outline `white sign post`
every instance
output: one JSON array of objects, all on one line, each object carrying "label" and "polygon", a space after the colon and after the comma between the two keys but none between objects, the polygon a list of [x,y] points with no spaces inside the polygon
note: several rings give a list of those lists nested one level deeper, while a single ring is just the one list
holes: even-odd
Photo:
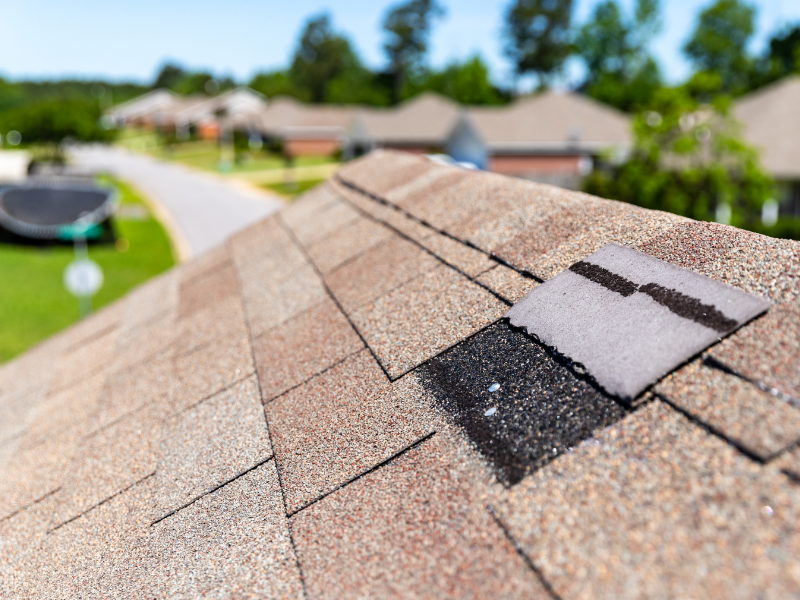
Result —
[{"label": "white sign post", "polygon": [[64,285],[68,291],[79,299],[80,313],[81,318],[89,315],[92,311],[91,297],[103,286],[103,274],[99,265],[88,257],[85,240],[76,240],[75,247],[75,259],[66,267],[63,277]]}]

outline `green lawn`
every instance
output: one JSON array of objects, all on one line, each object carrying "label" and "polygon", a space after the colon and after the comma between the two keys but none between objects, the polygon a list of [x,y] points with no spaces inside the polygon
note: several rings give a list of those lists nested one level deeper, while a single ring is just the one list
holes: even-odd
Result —
[{"label": "green lawn", "polygon": [[[77,321],[79,317],[78,300],[65,290],[62,281],[63,270],[74,257],[73,248],[67,245],[40,247],[0,244],[0,279],[3,283],[0,298],[0,361],[5,361],[22,352],[30,346]],[[133,287],[172,266],[174,262],[170,242],[163,228],[150,214],[140,198],[125,183],[115,182],[120,192],[122,207],[120,218],[114,217],[113,226],[117,236],[127,242],[97,244],[89,246],[89,256],[102,267],[104,274],[104,286],[92,300],[95,310],[122,296]]]},{"label": "green lawn", "polygon": [[[120,131],[117,143],[129,149],[146,153],[162,160],[179,162],[195,168],[210,171],[218,171],[220,158],[220,147],[216,141],[198,140],[172,144],[168,147],[163,145],[155,133],[134,129],[124,129]],[[262,151],[239,153],[239,160],[232,165],[229,173],[239,173],[282,168],[286,166],[284,158],[279,154]],[[294,162],[294,166],[308,166],[333,163],[337,162],[334,158],[325,156],[311,156],[309,157],[298,157]]]},{"label": "green lawn", "polygon": [[264,184],[261,186],[265,188],[292,199],[303,193],[309,189],[325,181],[324,179],[316,179],[312,180],[306,180],[297,182],[293,185],[284,183],[268,184]]}]

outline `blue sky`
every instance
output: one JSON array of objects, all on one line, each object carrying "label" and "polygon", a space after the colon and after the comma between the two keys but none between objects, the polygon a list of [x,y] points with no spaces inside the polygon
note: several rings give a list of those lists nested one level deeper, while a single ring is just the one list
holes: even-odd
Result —
[{"label": "blue sky", "polygon": [[[167,59],[244,80],[260,69],[281,67],[288,62],[306,17],[327,10],[333,17],[335,26],[349,36],[367,63],[375,68],[383,65],[381,23],[387,9],[398,1],[312,0],[139,0],[135,2],[28,0],[0,0],[1,28],[0,39],[0,75],[13,78],[87,77],[100,76],[115,79],[151,80],[160,65]],[[510,70],[502,54],[501,32],[503,15],[510,0],[440,0],[448,12],[435,29],[430,60],[436,66],[479,52],[491,65],[495,79],[503,83]],[[709,0],[662,0],[663,32],[653,40],[652,48],[669,80],[676,82],[686,76],[689,68],[679,49],[693,28],[698,10],[709,4]],[[757,3],[757,33],[752,49],[758,51],[776,28],[800,20],[800,0],[763,0]],[[575,21],[582,22],[590,13],[597,0],[576,0]],[[576,77],[580,69],[573,64],[571,74]],[[623,6],[630,8],[633,0],[622,0]]]}]

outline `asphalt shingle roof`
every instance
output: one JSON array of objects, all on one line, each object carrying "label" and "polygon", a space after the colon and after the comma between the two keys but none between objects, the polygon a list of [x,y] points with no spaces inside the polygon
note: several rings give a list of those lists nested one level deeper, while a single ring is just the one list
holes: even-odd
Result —
[{"label": "asphalt shingle roof", "polygon": [[[163,597],[414,598],[788,598],[800,596],[800,449],[800,312],[800,244],[486,173],[436,165],[423,158],[385,150],[355,161],[281,212],[234,236],[224,245],[147,283],[123,299],[0,368],[0,596],[11,598]],[[509,306],[535,287],[609,243],[627,246],[770,300],[771,309],[649,388],[634,408],[610,396],[574,364],[502,319]]]},{"label": "asphalt shingle roof", "polygon": [[627,147],[632,143],[629,118],[622,112],[582,95],[574,93],[560,94],[549,91],[519,100],[507,107],[470,107],[468,113],[479,133],[490,149],[495,152],[512,152],[590,150],[594,151],[611,146]]},{"label": "asphalt shingle roof", "polygon": [[383,143],[400,145],[405,144],[413,145],[426,144],[434,146],[443,146],[457,121],[460,109],[459,105],[450,99],[433,92],[424,92],[391,109],[371,108],[363,108],[357,111],[350,126],[350,137],[359,140],[363,138],[376,139]]}]

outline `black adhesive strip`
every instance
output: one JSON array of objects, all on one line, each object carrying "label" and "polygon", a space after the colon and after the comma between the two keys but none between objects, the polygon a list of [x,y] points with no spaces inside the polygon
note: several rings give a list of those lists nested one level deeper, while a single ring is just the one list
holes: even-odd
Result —
[{"label": "black adhesive strip", "polygon": [[728,317],[712,305],[706,304],[697,299],[675,290],[654,283],[650,283],[640,286],[602,267],[581,261],[570,266],[569,270],[612,291],[627,297],[638,291],[649,296],[655,301],[680,317],[690,320],[721,333],[729,332],[738,326],[738,322]]},{"label": "black adhesive strip", "polygon": [[637,285],[623,277],[615,274],[604,268],[584,261],[580,261],[570,266],[569,270],[578,274],[610,290],[618,293],[625,297],[632,295],[637,291]]},{"label": "black adhesive strip", "polygon": [[738,323],[736,320],[729,318],[712,305],[705,304],[697,299],[684,294],[676,290],[666,288],[654,283],[649,283],[640,287],[639,291],[646,294],[660,304],[679,316],[693,321],[722,333],[727,332],[737,327]]}]

